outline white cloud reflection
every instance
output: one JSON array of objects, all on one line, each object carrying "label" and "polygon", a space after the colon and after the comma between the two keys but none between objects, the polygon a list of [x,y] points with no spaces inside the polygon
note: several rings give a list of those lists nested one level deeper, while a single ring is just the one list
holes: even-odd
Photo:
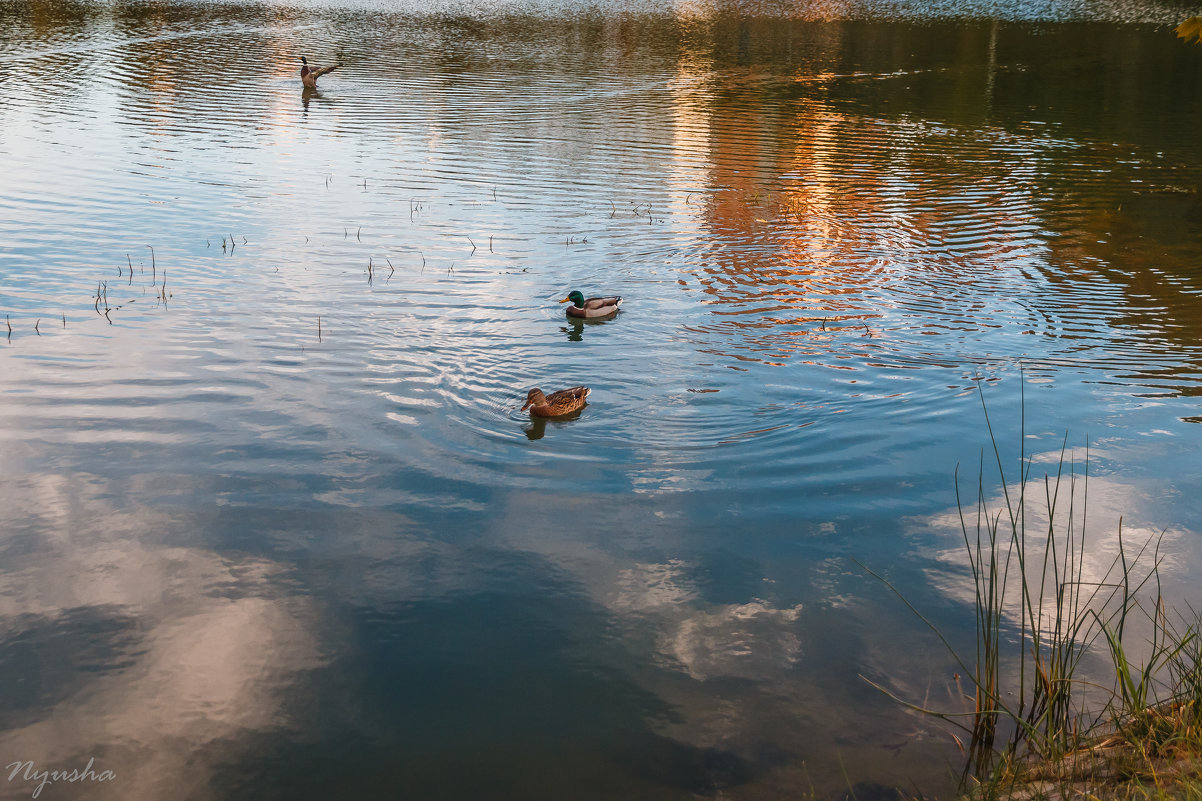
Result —
[{"label": "white cloud reflection", "polygon": [[639,563],[619,571],[615,583],[617,590],[608,600],[609,609],[623,616],[652,614],[658,618],[657,655],[699,681],[719,677],[736,677],[765,681],[786,679],[789,671],[801,656],[801,643],[795,629],[803,607],[777,608],[758,598],[739,604],[704,604],[685,574],[688,564],[681,560],[670,560],[660,563]]},{"label": "white cloud reflection", "polygon": [[[323,661],[313,629],[314,611],[307,599],[281,595],[276,584],[278,568],[262,559],[228,559],[206,549],[159,546],[136,539],[157,530],[155,514],[142,509],[132,517],[109,509],[92,493],[86,505],[77,503],[79,479],[46,475],[28,478],[18,490],[21,502],[0,491],[0,501],[26,505],[33,496],[44,513],[36,554],[15,558],[0,576],[0,632],[17,637],[35,620],[53,629],[83,608],[97,619],[101,670],[76,675],[69,666],[48,665],[70,682],[67,696],[47,708],[37,720],[0,732],[0,751],[14,759],[33,760],[40,768],[71,769],[96,758],[95,770],[114,770],[113,782],[87,783],[88,798],[203,797],[220,743],[245,734],[283,727],[283,698],[299,672],[319,667]],[[104,620],[120,620],[125,638],[106,639]],[[32,791],[18,782],[5,791]],[[103,527],[80,522],[84,519],[107,521]]]},{"label": "white cloud reflection", "polygon": [[[1079,583],[1083,609],[1101,613],[1114,609],[1124,560],[1130,567],[1130,585],[1133,590],[1158,564],[1159,588],[1169,609],[1185,610],[1202,596],[1191,577],[1200,565],[1195,532],[1176,525],[1160,526],[1152,521],[1163,500],[1138,485],[1107,476],[1070,477],[1066,466],[1057,494],[1055,480],[1059,452],[1036,455],[1032,461],[1053,471],[1045,490],[1044,475],[1034,470],[1022,504],[1018,484],[1007,486],[1011,506],[1024,531],[1028,585],[1034,593],[1042,587],[1041,628],[1047,634],[1055,625],[1055,598],[1059,587]],[[923,549],[932,566],[925,571],[933,589],[966,605],[974,604],[976,588],[969,570],[969,559],[961,528],[961,511],[953,508],[931,516],[912,520],[909,527],[917,542],[936,543]],[[1005,560],[1012,529],[1005,495],[1000,489],[985,502],[989,513],[981,519],[981,536],[987,537],[988,520],[998,519],[999,555]],[[1020,571],[1015,557],[1004,582],[1007,604],[1004,612],[1011,625],[1019,625]],[[976,506],[966,506],[962,511],[970,540],[975,548],[978,518]],[[1141,594],[1144,608],[1150,610],[1155,601],[1158,584],[1150,582]],[[1059,570],[1044,566],[1049,529],[1053,534],[1052,562],[1059,562]],[[1066,547],[1070,535],[1073,543],[1070,554]],[[972,503],[972,489],[968,490],[967,503]]]},{"label": "white cloud reflection", "polygon": [[794,625],[802,613],[801,605],[784,609],[775,608],[758,599],[748,603],[725,605],[694,614],[680,621],[661,641],[661,652],[671,656],[695,679],[704,680],[713,677],[733,677],[763,681],[781,678],[781,672],[791,667],[801,656],[801,644]]}]

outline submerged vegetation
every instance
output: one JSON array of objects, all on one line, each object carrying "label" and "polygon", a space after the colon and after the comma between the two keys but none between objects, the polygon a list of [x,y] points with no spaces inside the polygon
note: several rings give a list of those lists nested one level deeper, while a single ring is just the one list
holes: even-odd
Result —
[{"label": "submerged vegetation", "polygon": [[986,458],[982,456],[975,500],[966,505],[956,476],[961,529],[975,596],[975,653],[967,658],[885,578],[876,574],[945,644],[966,677],[961,709],[940,710],[914,705],[874,683],[877,688],[915,710],[945,720],[966,758],[960,790],[973,799],[1202,799],[1202,615],[1192,608],[1171,611],[1162,591],[1160,568],[1164,559],[1160,535],[1129,543],[1119,520],[1116,543],[1098,568],[1099,545],[1086,540],[1088,456],[1080,466],[1064,439],[1055,473],[1033,478],[1035,459],[1020,446],[1018,482],[1010,483],[982,391],[981,399],[1002,495],[992,503],[986,497]]}]

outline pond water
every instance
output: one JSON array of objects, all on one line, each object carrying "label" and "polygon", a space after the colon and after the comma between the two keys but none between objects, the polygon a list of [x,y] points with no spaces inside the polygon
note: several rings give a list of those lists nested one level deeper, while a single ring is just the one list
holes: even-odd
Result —
[{"label": "pond water", "polygon": [[[0,2],[0,314],[0,586],[0,755],[58,769],[94,762],[116,778],[84,788],[53,786],[42,797],[136,798],[749,799],[833,797],[858,784],[860,801],[893,784],[946,795],[961,759],[950,735],[871,688],[866,677],[913,701],[954,708],[954,660],[865,566],[883,574],[961,648],[973,642],[953,476],[975,497],[982,450],[991,448],[981,395],[1012,478],[1021,447],[1041,474],[1056,470],[1065,436],[1080,475],[1088,452],[1088,517],[1099,554],[1114,553],[1119,516],[1132,540],[1163,532],[1164,588],[1174,602],[1201,601],[1188,576],[1201,567],[1202,209],[1202,49],[1172,35],[1185,12],[1170,2],[565,4]],[[589,404],[576,419],[535,422],[519,410],[528,389],[590,385]],[[615,319],[574,323],[557,302],[571,289],[626,298]],[[302,93],[300,55],[342,66]],[[0,796],[29,797],[29,782],[0,781]]]}]

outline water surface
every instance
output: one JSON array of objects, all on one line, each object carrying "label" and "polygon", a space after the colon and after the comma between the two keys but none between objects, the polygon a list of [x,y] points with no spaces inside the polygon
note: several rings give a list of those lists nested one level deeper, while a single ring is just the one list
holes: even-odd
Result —
[{"label": "water surface", "polygon": [[[13,329],[0,343],[0,753],[54,767],[96,761],[119,778],[86,790],[94,798],[792,798],[897,784],[945,794],[960,756],[947,732],[873,691],[864,676],[914,700],[955,706],[954,661],[861,563],[883,572],[964,647],[972,641],[952,477],[958,463],[971,489],[988,435],[978,390],[983,390],[1007,466],[1023,451],[1054,471],[1066,432],[1079,464],[1089,443],[1089,526],[1099,554],[1114,553],[1119,515],[1132,539],[1164,531],[1166,592],[1198,602],[1187,577],[1199,567],[1202,232],[1197,145],[1202,49],[1175,40],[1176,6],[1155,3],[917,4],[379,4],[356,1],[321,5],[0,3],[0,309]],[[578,419],[536,423],[518,411],[527,389],[592,386]],[[556,302],[572,289],[625,296],[621,314],[605,322],[573,323]],[[303,94],[296,74],[301,56],[344,65]],[[28,797],[20,781],[0,784],[0,794]]]}]

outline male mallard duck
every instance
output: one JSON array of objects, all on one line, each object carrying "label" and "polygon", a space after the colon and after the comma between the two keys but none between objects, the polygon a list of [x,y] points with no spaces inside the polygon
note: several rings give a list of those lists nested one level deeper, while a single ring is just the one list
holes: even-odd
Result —
[{"label": "male mallard duck", "polygon": [[302,84],[307,88],[316,89],[317,85],[316,81],[318,77],[332,71],[342,65],[337,63],[329,67],[317,68],[310,68],[307,63],[306,56],[301,56],[302,66],[300,73]]},{"label": "male mallard duck", "polygon": [[555,392],[550,395],[546,395],[538,388],[531,389],[528,394],[526,402],[522,408],[524,412],[528,407],[532,415],[540,417],[559,417],[578,411],[586,405],[585,400],[590,391],[589,387],[580,386]]},{"label": "male mallard duck", "polygon": [[572,317],[585,318],[592,318],[608,316],[617,312],[622,300],[621,296],[597,297],[585,299],[582,293],[578,291],[572,291],[568,297],[558,302],[563,303],[571,302],[573,304],[567,308],[567,314]]}]

